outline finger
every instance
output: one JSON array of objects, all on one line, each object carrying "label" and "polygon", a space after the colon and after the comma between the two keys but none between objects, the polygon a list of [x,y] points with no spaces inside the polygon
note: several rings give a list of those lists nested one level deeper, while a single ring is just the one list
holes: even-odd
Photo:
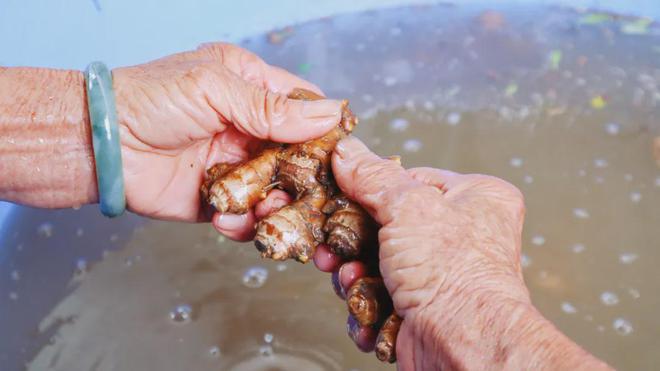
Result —
[{"label": "finger", "polygon": [[374,218],[381,225],[387,224],[392,218],[392,210],[390,203],[393,200],[415,188],[423,186],[420,182],[414,180],[397,162],[381,158],[369,150],[361,141],[354,137],[350,137],[338,143],[333,154],[332,163],[333,172],[339,186],[349,197],[362,205]]},{"label": "finger", "polygon": [[240,241],[242,242],[251,240],[254,238],[255,230],[254,226],[256,221],[253,211],[250,211],[244,215],[224,214],[216,213],[212,219],[212,223],[216,230],[232,240]]},{"label": "finger", "polygon": [[344,297],[346,296],[345,294],[350,288],[358,279],[367,276],[367,267],[363,262],[359,261],[352,261],[342,264],[338,273],[338,277],[341,289]]},{"label": "finger", "polygon": [[315,264],[317,268],[323,272],[332,272],[338,269],[342,261],[341,257],[333,253],[328,246],[324,244],[320,244],[315,251],[313,259]]},{"label": "finger", "polygon": [[347,330],[349,335],[359,349],[364,352],[371,352],[374,348],[377,335],[377,331],[369,326],[361,326],[353,316],[349,315],[347,322]]},{"label": "finger", "polygon": [[244,161],[248,159],[250,155],[248,149],[254,138],[250,136],[240,132],[236,128],[230,126],[225,130],[215,135],[212,140],[205,161],[207,169],[218,163],[236,163]]},{"label": "finger", "polygon": [[275,93],[264,88],[247,83],[236,75],[220,66],[210,67],[214,74],[209,78],[201,78],[199,83],[203,85],[209,102],[218,113],[225,124],[232,124],[240,131],[260,139],[278,142],[291,143],[303,142],[321,136],[337,125],[341,117],[341,113],[345,103],[341,101],[327,99],[312,101],[289,99],[286,95]]},{"label": "finger", "polygon": [[238,46],[226,43],[207,43],[200,45],[199,49],[209,53],[216,58],[228,69],[245,80],[270,91],[286,95],[296,88],[302,88],[313,91],[318,94],[324,95],[320,89],[315,85],[278,67],[268,65],[259,57],[253,53]]},{"label": "finger", "polygon": [[275,189],[270,191],[265,199],[257,204],[255,207],[255,217],[259,220],[269,215],[273,212],[289,204],[292,200],[290,195],[282,190]]},{"label": "finger", "polygon": [[338,269],[334,271],[333,270],[331,277],[331,281],[333,289],[336,294],[340,299],[345,300],[346,298],[345,293],[341,286],[339,279],[339,271]]}]

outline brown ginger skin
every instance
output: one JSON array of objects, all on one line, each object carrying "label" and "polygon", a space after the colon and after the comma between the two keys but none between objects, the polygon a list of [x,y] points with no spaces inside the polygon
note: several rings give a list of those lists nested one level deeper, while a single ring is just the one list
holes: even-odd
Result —
[{"label": "brown ginger skin", "polygon": [[396,346],[397,336],[401,325],[402,319],[396,313],[392,313],[383,324],[377,336],[375,347],[375,353],[378,359],[383,362],[394,363],[396,360]]},{"label": "brown ginger skin", "polygon": [[364,277],[357,280],[350,288],[347,293],[346,299],[349,312],[357,321],[361,326],[370,326],[375,325],[383,321],[385,316],[389,315],[392,309],[392,304],[383,281],[381,277]]},{"label": "brown ginger skin", "polygon": [[338,195],[331,200],[323,207],[323,212],[329,215],[323,229],[327,234],[326,242],[334,253],[346,259],[350,259],[358,257],[368,248],[375,245],[377,236],[378,226],[368,213],[358,204],[350,200],[343,195]]}]

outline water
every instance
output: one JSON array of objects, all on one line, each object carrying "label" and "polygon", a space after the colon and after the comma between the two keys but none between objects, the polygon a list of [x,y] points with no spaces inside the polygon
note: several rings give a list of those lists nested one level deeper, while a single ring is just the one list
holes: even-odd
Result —
[{"label": "water", "polygon": [[[482,24],[482,9],[466,6],[434,6],[378,11],[360,15],[347,15],[299,26],[281,44],[269,44],[266,38],[254,38],[245,44],[272,63],[297,72],[302,62],[312,66],[302,75],[320,85],[329,96],[348,97],[362,120],[356,134],[382,156],[400,154],[405,167],[433,166],[461,172],[494,174],[513,183],[525,193],[527,211],[523,240],[524,276],[536,307],[573,340],[621,370],[653,370],[660,361],[656,345],[660,330],[660,281],[656,262],[660,259],[660,166],[652,145],[660,133],[659,57],[660,35],[657,29],[647,35],[622,34],[618,22],[588,26],[577,22],[582,15],[555,8],[524,7],[504,10],[502,23]],[[310,265],[262,261],[252,245],[233,243],[217,235],[210,226],[156,222],[135,233],[123,249],[90,266],[84,278],[52,309],[39,326],[42,332],[55,333],[64,341],[39,347],[27,369],[90,369],[98,361],[101,369],[227,369],[232,370],[293,369],[320,370],[374,369],[381,366],[371,354],[358,353],[345,332],[346,307],[333,293],[329,275],[319,273]],[[194,309],[194,319],[181,326],[162,314],[183,303]],[[211,345],[222,349],[222,357],[209,357]],[[561,50],[561,58],[555,69],[548,61]],[[277,334],[277,340],[269,344],[264,334]],[[132,264],[135,256],[143,256],[139,264]],[[26,294],[16,292],[19,304]]]},{"label": "water", "polygon": [[178,323],[189,323],[192,319],[192,307],[187,304],[180,304],[170,311],[169,316],[172,321]]}]

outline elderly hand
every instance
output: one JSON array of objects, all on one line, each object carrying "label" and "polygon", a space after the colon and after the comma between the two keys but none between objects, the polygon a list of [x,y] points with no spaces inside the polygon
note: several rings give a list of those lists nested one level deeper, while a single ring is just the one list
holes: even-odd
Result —
[{"label": "elderly hand", "polygon": [[[119,119],[127,203],[129,209],[140,214],[158,218],[185,220],[203,219],[200,209],[199,190],[205,169],[217,162],[234,162],[246,159],[256,141],[299,142],[323,135],[339,122],[341,102],[332,100],[308,102],[287,99],[286,94],[296,86],[319,92],[317,87],[281,69],[268,65],[252,53],[228,44],[208,44],[194,51],[174,55],[142,65],[113,70],[113,79]],[[213,220],[216,227],[231,238],[249,239],[255,217],[253,212],[246,215],[215,215]],[[273,204],[282,206],[280,198],[287,198],[280,192],[273,193],[256,208],[260,213],[267,213]]]},{"label": "elderly hand", "polygon": [[[382,227],[379,232],[379,267],[397,313],[404,319],[397,340],[397,363],[401,370],[464,369],[527,369],[532,365],[556,367],[555,356],[580,365],[603,366],[573,344],[539,315],[532,305],[522,277],[520,262],[521,233],[524,215],[523,196],[514,186],[497,178],[481,175],[465,175],[429,168],[404,169],[393,161],[382,159],[371,152],[355,137],[339,142],[333,157],[333,171],[339,186],[347,195],[361,204]],[[340,293],[347,291],[354,281],[365,274],[365,265],[357,261],[343,262],[322,246],[315,255],[315,263],[322,271],[333,271]],[[355,332],[358,347],[366,351],[373,349],[375,331],[369,327]],[[543,349],[543,344],[549,340],[553,349]]]}]

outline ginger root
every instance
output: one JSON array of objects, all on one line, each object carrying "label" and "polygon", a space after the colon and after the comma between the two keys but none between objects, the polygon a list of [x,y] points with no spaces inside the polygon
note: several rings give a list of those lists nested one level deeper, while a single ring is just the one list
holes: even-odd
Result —
[{"label": "ginger root", "polygon": [[396,313],[392,313],[384,323],[379,332],[376,340],[375,353],[378,359],[383,362],[394,363],[396,360],[396,343],[397,337],[402,320]]},{"label": "ginger root", "polygon": [[[377,224],[363,208],[340,193],[333,179],[330,167],[331,154],[338,142],[350,134],[358,121],[344,100],[341,122],[337,126],[321,138],[298,144],[284,145],[269,143],[253,158],[238,164],[216,164],[207,171],[207,178],[200,190],[203,201],[211,205],[221,213],[245,214],[260,201],[266,198],[268,192],[275,187],[281,189],[295,197],[292,203],[277,210],[258,222],[256,226],[255,244],[262,256],[277,260],[294,259],[303,263],[309,261],[319,244],[327,243],[334,252],[346,259],[377,260]],[[381,278],[368,277],[358,280],[349,291],[347,301],[351,314],[364,326],[370,326],[377,330],[379,326],[384,325],[379,334],[383,359],[393,363],[395,341],[398,328],[394,322],[385,319],[392,311],[392,304]],[[324,98],[314,93],[303,89],[296,89],[288,95],[290,99],[313,100]]]}]

